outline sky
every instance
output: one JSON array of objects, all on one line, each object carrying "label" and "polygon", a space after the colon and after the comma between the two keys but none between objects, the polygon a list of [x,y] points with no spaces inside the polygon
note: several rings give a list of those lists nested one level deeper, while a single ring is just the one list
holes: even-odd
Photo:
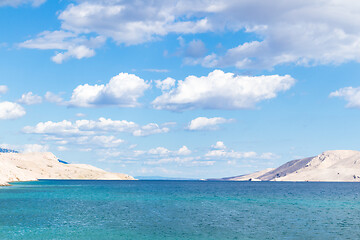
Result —
[{"label": "sky", "polygon": [[360,83],[360,3],[356,1],[324,0],[301,1],[219,0],[130,1],[124,0],[0,0],[0,146],[24,152],[51,151],[60,159],[73,163],[87,163],[109,171],[126,173],[135,176],[154,176],[196,178],[209,178],[233,176],[277,166],[294,159],[317,155],[324,151],[342,149],[360,150]]}]

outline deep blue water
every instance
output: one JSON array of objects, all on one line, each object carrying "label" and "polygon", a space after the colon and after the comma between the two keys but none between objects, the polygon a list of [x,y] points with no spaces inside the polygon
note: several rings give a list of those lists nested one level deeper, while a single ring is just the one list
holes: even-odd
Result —
[{"label": "deep blue water", "polygon": [[15,183],[12,187],[0,187],[0,239],[129,239],[238,239],[360,239],[360,183],[301,183],[267,182],[213,182],[191,181],[76,181],[72,180],[58,181],[43,180],[38,182]]}]

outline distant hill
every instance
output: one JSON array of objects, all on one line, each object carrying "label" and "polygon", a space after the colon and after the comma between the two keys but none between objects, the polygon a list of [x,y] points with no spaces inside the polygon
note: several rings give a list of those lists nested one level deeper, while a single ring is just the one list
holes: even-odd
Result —
[{"label": "distant hill", "polygon": [[125,174],[108,172],[90,165],[84,164],[66,164],[59,162],[59,160],[53,153],[4,153],[0,155],[0,186],[5,185],[10,182],[19,181],[32,181],[40,179],[77,179],[108,180],[134,180],[134,178]]},{"label": "distant hill", "polygon": [[[0,148],[0,153],[19,153],[18,151],[10,149],[2,148]],[[69,163],[60,159],[58,159],[59,162],[65,164],[69,164]]]},{"label": "distant hill", "polygon": [[310,181],[333,182],[360,182],[360,152],[351,150],[335,150],[333,151],[327,151],[317,156],[294,160],[288,162],[275,169],[269,169],[250,174],[233,177],[224,178],[218,180],[231,181]]}]

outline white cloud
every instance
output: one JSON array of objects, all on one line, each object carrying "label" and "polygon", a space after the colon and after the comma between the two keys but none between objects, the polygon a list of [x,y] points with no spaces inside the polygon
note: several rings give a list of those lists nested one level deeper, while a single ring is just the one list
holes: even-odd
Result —
[{"label": "white cloud", "polygon": [[144,136],[156,134],[162,133],[166,133],[170,131],[170,129],[166,127],[160,127],[158,124],[154,123],[150,123],[134,131],[133,134],[135,136]]},{"label": "white cloud", "polygon": [[116,132],[132,132],[138,129],[140,127],[135,123],[130,121],[122,120],[115,120],[103,118],[99,118],[97,121],[89,120],[77,120],[74,124],[79,130],[84,131],[95,130],[99,131]]},{"label": "white cloud", "polygon": [[58,146],[57,149],[59,151],[65,151],[70,150],[66,147],[62,146]]},{"label": "white cloud", "polygon": [[59,64],[66,60],[70,58],[74,58],[78,59],[87,58],[91,57],[95,55],[94,49],[99,47],[103,45],[105,41],[104,37],[99,36],[87,39],[86,37],[78,35],[74,33],[60,30],[61,31],[52,31],[54,32],[47,31],[40,33],[35,39],[31,39],[19,44],[20,47],[34,49],[46,50],[53,49],[62,51],[63,52],[58,52],[51,58],[54,62]]},{"label": "white cloud", "polygon": [[275,154],[271,153],[265,153],[259,154],[255,152],[239,152],[232,150],[226,151],[228,150],[222,149],[215,149],[217,150],[212,150],[205,154],[205,157],[212,158],[223,158],[242,159],[246,159],[250,158],[257,159],[273,159],[279,157]]},{"label": "white cloud", "polygon": [[82,59],[83,58],[89,58],[95,55],[95,51],[83,45],[78,46],[70,47],[69,47],[66,52],[62,53],[58,53],[50,59],[56,63],[60,64],[64,61],[70,58]]},{"label": "white cloud", "polygon": [[71,121],[64,120],[60,122],[51,122],[53,121],[42,122],[38,123],[35,127],[29,126],[24,127],[23,130],[26,133],[47,134],[45,135],[58,135],[62,136],[71,135],[82,135],[89,134],[88,132],[82,131],[80,130],[77,121],[74,125]]},{"label": "white cloud", "polygon": [[0,94],[4,94],[8,91],[8,87],[5,85],[0,85]]},{"label": "white cloud", "polygon": [[205,154],[206,157],[215,158],[221,157],[226,158],[255,158],[258,156],[256,152],[237,152],[232,150],[228,151],[227,151],[223,149],[215,149],[217,150],[212,150]]},{"label": "white cloud", "polygon": [[[192,33],[205,32],[209,30],[209,25],[206,17],[195,19],[190,19],[186,12],[180,10],[177,2],[157,2],[139,1],[135,3],[132,1],[82,1],[82,2],[69,4],[67,8],[59,14],[58,18],[61,22],[61,29],[53,32],[47,31],[39,34],[37,38],[28,40],[20,44],[20,47],[39,49],[51,49],[63,51],[53,56],[52,60],[57,63],[61,63],[68,58],[75,58],[79,59],[91,57],[95,55],[95,49],[103,45],[107,38],[113,39],[116,43],[128,45],[138,44],[154,40],[169,33]],[[95,37],[89,37],[94,35],[98,35]]]},{"label": "white cloud", "polygon": [[158,88],[162,90],[163,91],[168,90],[174,87],[175,86],[176,80],[172,78],[169,77],[163,80],[164,81],[159,80],[155,80],[156,86]]},{"label": "white cloud", "polygon": [[247,34],[254,34],[258,38],[244,43],[239,43],[223,55],[211,54],[198,63],[208,67],[219,67],[234,66],[242,69],[263,68],[270,69],[277,65],[292,63],[297,65],[310,66],[316,65],[337,64],[352,61],[360,62],[360,25],[358,25],[360,4],[350,1],[335,0],[331,1],[288,1],[276,0],[264,2],[260,0],[248,1],[225,1],[217,1],[224,6],[220,11],[207,17],[213,29],[226,29],[234,31],[243,31]]},{"label": "white cloud", "polygon": [[225,144],[221,141],[217,141],[216,144],[211,146],[212,149],[226,149],[226,148]]},{"label": "white cloud", "polygon": [[[176,156],[181,155],[189,155],[193,152],[192,151],[188,149],[188,147],[184,145],[180,149],[176,151],[172,151],[168,149],[163,147],[159,147],[151,149],[148,151],[147,152],[148,154],[155,155],[167,156],[168,155]],[[144,150],[143,153],[146,153]]]},{"label": "white cloud", "polygon": [[122,107],[134,107],[138,105],[137,99],[145,93],[143,92],[151,86],[143,80],[134,74],[121,73],[111,78],[108,84],[96,85],[80,85],[74,89],[69,105],[76,107],[92,107],[110,105],[114,105]]},{"label": "white cloud", "polygon": [[30,4],[34,7],[37,7],[46,2],[46,0],[0,0],[0,7],[4,6],[8,6],[15,7],[25,4]]},{"label": "white cloud", "polygon": [[188,146],[183,145],[185,146],[183,146],[179,149],[177,153],[179,154],[177,155],[189,155],[193,152],[186,147]]},{"label": "white cloud", "polygon": [[49,150],[49,146],[47,145],[31,144],[26,144],[21,148],[23,148],[23,152],[27,153],[28,152],[47,152]]},{"label": "white cloud", "polygon": [[[40,45],[47,45],[52,42],[62,45],[45,49],[55,49],[64,51],[53,57],[54,61],[60,62],[69,57],[82,58],[94,55],[94,49],[103,44],[106,38],[110,38],[119,44],[131,45],[156,40],[169,34],[192,34],[210,32],[243,32],[250,35],[251,40],[244,43],[239,41],[223,55],[213,53],[196,62],[212,67],[235,66],[239,68],[271,68],[276,65],[291,63],[303,65],[339,64],[350,61],[360,61],[360,31],[359,18],[360,4],[355,1],[344,1],[340,0],[326,1],[319,0],[309,1],[292,1],[274,0],[265,2],[261,0],[245,1],[230,0],[208,1],[196,1],[184,0],[170,1],[162,0],[149,2],[144,0],[134,1],[113,1],[90,0],[71,3],[57,16],[61,22],[61,29],[54,32],[46,32],[35,39],[26,41],[24,47],[43,49]],[[194,42],[188,55],[200,57],[205,51],[200,42]],[[17,0],[13,1],[1,0],[0,5],[22,2],[29,2],[38,3],[43,1]],[[95,35],[102,38],[94,42],[101,42],[96,46],[92,46],[90,37]],[[60,34],[60,35],[73,34],[65,37],[60,36],[60,41],[44,35]],[[31,46],[38,42],[38,46]]]},{"label": "white cloud", "polygon": [[44,95],[45,100],[52,103],[63,104],[63,99],[59,94],[55,94],[51,92],[47,91],[49,92],[46,92],[45,97]]},{"label": "white cloud", "polygon": [[137,144],[132,144],[127,148],[132,149],[133,149],[137,147]]},{"label": "white cloud", "polygon": [[83,113],[77,113],[76,116],[78,117],[82,117],[80,118],[87,116]]},{"label": "white cloud", "polygon": [[227,119],[220,117],[209,118],[203,117],[198,117],[198,118],[191,120],[191,121],[188,126],[187,129],[192,130],[215,130],[217,129],[219,124],[229,123],[235,121],[232,119]]},{"label": "white cloud", "polygon": [[221,158],[226,159],[250,159],[248,158],[257,159],[273,159],[279,157],[275,154],[269,152],[260,154],[252,151],[246,152],[240,152],[232,150],[227,148],[223,142],[219,141],[216,144],[211,146],[211,150],[204,155],[206,158],[211,159],[217,159]]},{"label": "white cloud", "polygon": [[152,103],[156,109],[165,109],[178,111],[197,108],[212,109],[238,109],[253,108],[258,102],[276,97],[278,92],[289,90],[294,85],[295,81],[290,75],[281,76],[277,75],[250,77],[252,76],[236,76],[232,73],[225,73],[220,70],[215,70],[207,76],[198,77],[194,76],[189,76],[183,81],[178,81],[177,87],[168,92],[164,92],[161,96],[157,97]]},{"label": "white cloud", "polygon": [[14,119],[19,118],[25,115],[26,113],[25,109],[20,105],[16,103],[6,101],[4,102],[0,102],[0,120],[9,119]]},{"label": "white cloud", "polygon": [[79,151],[84,152],[90,152],[94,149],[88,148],[81,148],[83,149],[79,149]]},{"label": "white cloud", "polygon": [[37,95],[35,95],[31,92],[27,92],[29,93],[22,94],[21,98],[16,102],[23,104],[28,105],[38,104],[42,102],[42,97]]},{"label": "white cloud", "polygon": [[261,156],[260,154],[258,158],[263,159],[267,159],[269,160],[279,158],[279,156],[275,154],[270,152],[265,152],[267,153],[262,153]]},{"label": "white cloud", "polygon": [[99,133],[116,133],[127,132],[132,134],[135,136],[145,136],[154,134],[165,133],[169,131],[169,128],[160,126],[154,123],[150,123],[146,125],[142,126],[130,121],[122,120],[116,120],[101,118],[100,117],[97,121],[84,119],[75,121],[73,122],[66,120],[59,122],[54,122],[50,121],[44,122],[40,122],[35,126],[27,126],[23,128],[23,132],[31,134],[37,134],[59,136],[86,136],[95,135]]},{"label": "white cloud", "polygon": [[344,87],[346,88],[342,88],[334,92],[330,93],[329,97],[339,97],[344,98],[347,102],[347,103],[346,107],[351,108],[360,108],[360,87],[355,88],[351,87]]},{"label": "white cloud", "polygon": [[90,144],[101,146],[107,148],[120,146],[119,145],[125,142],[124,141],[123,139],[118,139],[114,136],[110,136],[100,135],[98,136],[94,136],[90,137],[86,136],[82,138],[77,138],[81,141],[76,142],[79,144],[89,145]]},{"label": "white cloud", "polygon": [[169,33],[195,33],[208,31],[210,27],[206,18],[190,19],[186,16],[187,12],[182,10],[180,4],[176,2],[162,1],[153,2],[143,1],[139,1],[135,3],[131,1],[127,2],[123,1],[85,1],[78,4],[73,4],[68,6],[68,8],[59,15],[59,19],[62,20],[62,28],[71,31],[82,33],[94,32],[103,36],[110,37],[118,43],[122,43],[129,45],[142,43],[156,39],[157,37],[166,35]]},{"label": "white cloud", "polygon": [[151,149],[147,152],[150,154],[157,155],[165,155],[170,154],[170,150],[167,149],[163,147],[156,147],[158,148]]}]

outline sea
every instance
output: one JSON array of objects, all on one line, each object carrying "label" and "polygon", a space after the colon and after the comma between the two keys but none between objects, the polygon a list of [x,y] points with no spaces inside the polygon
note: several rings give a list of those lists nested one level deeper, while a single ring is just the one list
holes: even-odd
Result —
[{"label": "sea", "polygon": [[152,180],[136,181],[42,180],[37,182],[19,182],[7,187],[0,187],[0,239],[22,239],[31,240],[64,239],[68,240],[85,239],[107,240],[116,239],[152,240],[181,239],[207,240],[236,239],[360,239],[360,183],[266,182],[187,181],[158,181]]}]

